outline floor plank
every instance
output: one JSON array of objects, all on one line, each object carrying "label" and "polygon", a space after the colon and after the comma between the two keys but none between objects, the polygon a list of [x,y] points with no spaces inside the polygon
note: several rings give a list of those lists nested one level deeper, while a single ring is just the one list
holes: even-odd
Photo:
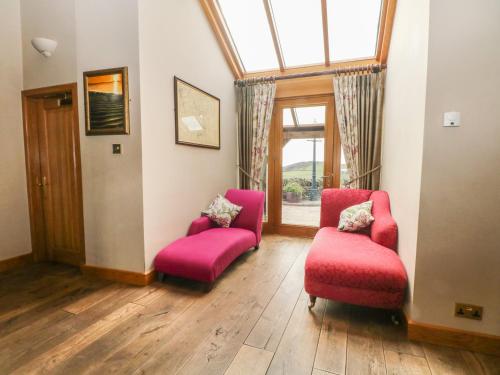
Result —
[{"label": "floor plank", "polygon": [[483,372],[488,375],[500,375],[500,356],[496,356],[479,353],[473,353],[479,363],[480,366]]},{"label": "floor plank", "polygon": [[[299,255],[288,248],[290,241],[282,237],[272,236],[265,238],[259,251],[246,254],[225,272],[220,281],[210,293],[201,295],[186,312],[170,326],[159,332],[165,343],[160,348],[156,342],[144,343],[143,347],[138,349],[135,344],[127,347],[113,355],[99,370],[100,373],[119,373],[128,372],[134,369],[139,373],[163,373],[176,372],[184,366],[185,369],[196,367],[205,372],[212,367],[226,369],[236,354],[244,339],[237,334],[231,323],[231,316],[241,314],[242,309],[247,309],[249,301],[255,301],[255,294],[263,290],[267,293],[274,290],[264,288],[270,279],[281,278]],[[230,345],[233,341],[240,342],[237,346]],[[216,344],[212,346],[212,340],[216,340]],[[278,288],[279,282],[273,287]],[[186,364],[192,359],[191,364]]]},{"label": "floor plank", "polygon": [[260,251],[245,253],[224,273],[210,293],[203,292],[203,284],[175,278],[145,287],[137,287],[84,277],[79,272],[78,268],[48,263],[28,265],[24,268],[0,273],[0,374],[22,373],[79,374],[201,374],[205,375],[240,374],[305,374],[309,375],[380,374],[470,374],[500,375],[500,358],[456,349],[408,342],[404,326],[392,325],[389,311],[353,306],[319,299],[312,312],[307,309],[308,296],[303,290],[303,265],[310,241],[272,235],[264,237]]},{"label": "floor plank", "polygon": [[[192,352],[192,355],[185,356],[186,360],[177,374],[221,374],[226,370],[237,353],[238,349],[245,339],[296,259],[302,251],[302,248],[293,248],[287,243],[274,249],[261,249],[266,260],[258,266],[258,274],[251,272],[244,281],[244,287],[238,288],[220,302],[219,310],[214,310],[216,321]],[[153,373],[175,369],[177,364],[185,360],[176,353],[172,364],[167,360],[160,366],[149,367],[148,373]],[[193,331],[187,330],[178,337],[181,341],[192,345],[196,343],[193,339]],[[203,327],[211,320],[205,318]],[[224,315],[217,315],[221,311],[226,311]],[[175,338],[171,341],[176,342]]]},{"label": "floor plank", "polygon": [[88,309],[102,301],[108,298],[112,298],[124,288],[123,284],[114,283],[104,287],[100,289],[95,292],[88,295],[64,307],[63,310],[76,315]]},{"label": "floor plank", "polygon": [[383,342],[384,349],[400,353],[423,357],[425,356],[424,351],[420,343],[408,340],[407,335],[406,329],[401,324],[397,325],[393,324],[391,320],[387,320],[383,325],[382,329],[380,330]]},{"label": "floor plank", "polygon": [[[0,364],[3,358],[9,358],[4,367],[7,371],[12,371],[42,355],[56,346],[68,340],[73,336],[78,336],[85,329],[128,303],[132,302],[136,299],[148,294],[155,289],[148,287],[144,288],[130,287],[126,287],[120,295],[112,299],[105,300],[80,314],[76,315],[60,310],[58,310],[66,315],[57,320],[53,320],[47,319],[47,323],[36,330],[31,327],[21,336],[16,335],[17,331],[11,335],[5,347],[0,347]],[[54,317],[54,312],[47,317]]]},{"label": "floor plank", "polygon": [[244,375],[248,374],[257,375],[265,375],[268,367],[273,357],[274,353],[269,351],[245,345],[242,345],[236,356],[228,369],[225,373],[225,375]]},{"label": "floor plank", "polygon": [[309,295],[303,290],[284,333],[268,371],[268,374],[308,374],[312,372],[317,347],[319,338],[326,301],[322,299],[318,299],[314,308],[310,312],[308,308]]},{"label": "floor plank", "polygon": [[387,375],[397,375],[401,374],[410,375],[431,375],[431,373],[427,361],[424,357],[415,356],[398,352],[388,350],[384,352],[386,364],[387,371]]},{"label": "floor plank", "polygon": [[[62,374],[81,374],[94,372],[103,373],[99,369],[100,365],[113,355],[126,346],[131,345],[141,346],[141,342],[151,342],[158,338],[158,333],[174,321],[193,303],[196,293],[187,293],[183,291],[172,289],[167,289],[159,285],[154,292],[136,300],[134,303],[145,308],[140,313],[118,325],[105,335],[89,345],[75,356],[69,359],[59,367],[57,373]],[[87,360],[92,357],[92,361]]]},{"label": "floor plank", "polygon": [[56,367],[69,358],[109,331],[123,321],[130,318],[144,309],[144,306],[132,303],[130,303],[115,311],[101,320],[96,322],[82,331],[77,335],[71,337],[58,345],[53,347],[42,355],[27,363],[16,370],[12,374],[38,374],[49,373]]},{"label": "floor plank", "polygon": [[340,375],[345,374],[347,344],[349,321],[349,306],[347,305],[331,301],[328,301],[322,325],[314,366],[315,369],[323,370]]},{"label": "floor plank", "polygon": [[428,344],[424,344],[424,349],[429,366],[433,374],[446,375],[464,375],[469,374],[482,375],[484,372],[475,372],[473,367],[476,367],[465,359],[467,358],[462,355],[461,351],[451,348]]},{"label": "floor plank", "polygon": [[[332,373],[325,371],[317,369],[313,369],[312,375],[332,375]],[[334,375],[336,375],[335,373]]]},{"label": "floor plank", "polygon": [[385,362],[382,341],[378,327],[376,323],[376,315],[380,313],[374,309],[367,309],[354,305],[351,309],[351,314],[348,338],[346,365],[346,374],[353,375],[362,374],[373,375],[386,373]]},{"label": "floor plank", "polygon": [[[302,253],[296,261],[281,285],[264,311],[253,329],[245,341],[245,344],[258,348],[275,351],[277,347],[295,306],[302,290],[304,277],[304,265],[307,252],[302,249]],[[311,241],[296,241],[297,247],[304,247],[309,245]]]}]

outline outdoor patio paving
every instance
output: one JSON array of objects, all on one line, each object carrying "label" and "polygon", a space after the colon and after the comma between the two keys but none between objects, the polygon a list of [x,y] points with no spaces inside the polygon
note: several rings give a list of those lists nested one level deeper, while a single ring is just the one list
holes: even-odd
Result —
[{"label": "outdoor patio paving", "polygon": [[309,226],[319,226],[320,216],[320,202],[318,201],[316,202],[307,202],[308,206],[304,203],[292,204],[286,203],[288,202],[283,202],[282,209],[282,224],[289,224]]}]

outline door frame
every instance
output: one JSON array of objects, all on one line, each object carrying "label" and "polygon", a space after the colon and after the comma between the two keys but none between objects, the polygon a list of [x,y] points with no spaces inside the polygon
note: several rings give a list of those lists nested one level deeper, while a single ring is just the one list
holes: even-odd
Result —
[{"label": "door frame", "polygon": [[25,157],[27,189],[28,197],[32,251],[32,255],[33,261],[38,262],[43,261],[48,259],[48,257],[44,235],[45,229],[40,227],[44,225],[42,198],[40,189],[37,185],[37,175],[36,170],[40,165],[38,149],[33,148],[34,143],[38,143],[38,134],[33,134],[30,131],[29,122],[33,114],[29,113],[28,101],[32,99],[36,99],[59,96],[70,93],[72,100],[74,147],[75,162],[74,169],[76,180],[76,192],[78,199],[78,211],[76,220],[79,227],[79,248],[81,263],[85,265],[85,250],[82,183],[79,120],[77,82],[71,83],[25,90],[21,91],[22,102],[23,126]]},{"label": "door frame", "polygon": [[285,224],[281,223],[282,217],[282,212],[281,208],[282,202],[282,146],[283,142],[282,119],[284,108],[323,105],[327,107],[325,122],[325,140],[332,140],[325,142],[325,149],[324,172],[331,173],[333,178],[324,187],[339,187],[340,183],[340,167],[341,149],[340,136],[337,124],[335,105],[333,94],[326,94],[287,98],[276,98],[274,107],[269,138],[268,167],[268,210],[267,221],[264,226],[265,233],[274,233],[284,235],[302,237],[314,237],[319,228],[299,225]]}]

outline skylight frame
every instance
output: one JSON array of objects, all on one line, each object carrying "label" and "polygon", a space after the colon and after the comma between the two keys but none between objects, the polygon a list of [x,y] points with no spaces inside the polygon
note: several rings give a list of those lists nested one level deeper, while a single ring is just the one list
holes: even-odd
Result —
[{"label": "skylight frame", "polygon": [[334,68],[352,65],[361,66],[376,64],[385,64],[387,60],[396,5],[396,0],[382,0],[381,11],[379,18],[378,34],[376,38],[376,54],[371,57],[341,61],[331,61],[329,46],[327,7],[327,0],[316,0],[321,1],[324,51],[325,51],[325,61],[320,64],[314,64],[290,67],[285,66],[270,0],[262,0],[265,8],[268,21],[268,26],[272,36],[276,54],[280,65],[278,69],[250,72],[245,70],[230,32],[226,24],[217,0],[199,0],[227,61],[236,79],[252,78],[273,75],[285,76],[290,74],[325,71]]}]

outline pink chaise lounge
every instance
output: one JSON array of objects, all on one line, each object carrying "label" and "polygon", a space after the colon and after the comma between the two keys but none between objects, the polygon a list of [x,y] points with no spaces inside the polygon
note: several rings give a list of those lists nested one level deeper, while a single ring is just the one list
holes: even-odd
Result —
[{"label": "pink chaise lounge", "polygon": [[[315,237],[305,263],[305,290],[310,296],[310,309],[314,306],[317,297],[353,304],[388,309],[397,309],[402,306],[407,285],[407,276],[403,265],[396,251],[397,241],[397,226],[391,215],[389,199],[387,192],[352,189],[324,189],[322,195],[320,229]],[[372,214],[375,219],[366,233],[339,232],[337,228],[341,211],[349,207],[369,200],[373,201]]]},{"label": "pink chaise lounge", "polygon": [[264,193],[259,191],[229,189],[224,197],[233,203],[243,207],[241,211],[228,229],[219,227],[209,219],[203,216],[193,221],[186,236],[175,241],[167,246],[158,253],[154,261],[155,269],[162,280],[164,274],[210,283],[208,289],[217,277],[239,256],[251,248],[257,249],[261,240],[262,221],[264,204]]}]

